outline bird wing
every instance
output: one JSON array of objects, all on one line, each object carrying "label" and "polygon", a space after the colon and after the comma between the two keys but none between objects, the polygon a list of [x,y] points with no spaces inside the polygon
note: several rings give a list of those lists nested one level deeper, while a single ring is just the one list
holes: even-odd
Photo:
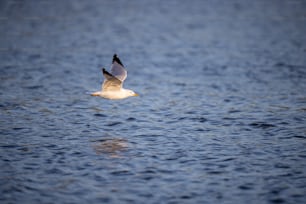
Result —
[{"label": "bird wing", "polygon": [[127,76],[127,72],[122,63],[116,54],[114,54],[111,67],[111,74],[121,81],[123,82],[126,78]]},{"label": "bird wing", "polygon": [[121,89],[122,85],[123,82],[116,77],[111,74],[108,72],[103,68],[102,70],[103,74],[104,78],[105,77],[104,81],[102,85],[102,91],[119,91]]}]

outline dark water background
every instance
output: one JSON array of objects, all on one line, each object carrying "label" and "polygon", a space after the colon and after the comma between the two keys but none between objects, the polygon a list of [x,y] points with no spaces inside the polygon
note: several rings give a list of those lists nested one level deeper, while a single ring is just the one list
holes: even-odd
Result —
[{"label": "dark water background", "polygon": [[[106,0],[24,1],[2,0],[0,4],[0,109],[0,203],[305,203],[306,197],[306,2],[302,0],[245,0],[222,1],[218,0],[170,0],[144,1]],[[99,90],[102,79],[101,66],[109,68],[113,53],[118,54],[130,73],[124,86],[138,92],[141,96],[118,101],[112,101],[89,96],[89,92]]]}]

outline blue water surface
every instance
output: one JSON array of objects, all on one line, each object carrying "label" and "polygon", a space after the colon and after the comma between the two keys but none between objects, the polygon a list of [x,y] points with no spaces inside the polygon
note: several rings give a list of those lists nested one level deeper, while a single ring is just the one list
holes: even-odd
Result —
[{"label": "blue water surface", "polygon": [[[306,197],[306,2],[302,0],[265,1],[173,0],[166,1],[116,0],[112,1],[92,0],[38,1],[34,0],[20,1],[5,0],[0,2],[0,186],[0,203],[257,203],[305,203]],[[108,100],[90,96],[90,92],[99,90],[103,79],[101,67],[110,68],[113,53],[118,54],[129,74],[124,86],[139,93],[141,97],[133,97],[123,100]]]}]

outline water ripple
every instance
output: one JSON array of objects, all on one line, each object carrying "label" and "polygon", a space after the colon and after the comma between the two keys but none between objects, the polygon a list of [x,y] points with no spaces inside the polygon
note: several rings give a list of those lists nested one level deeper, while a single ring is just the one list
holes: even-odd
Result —
[{"label": "water ripple", "polygon": [[[305,3],[301,1],[217,1],[211,0],[177,1],[116,1],[18,1],[2,0],[1,5],[0,90],[0,203],[304,203],[306,199],[306,125],[305,17]],[[124,86],[140,93],[140,97],[133,97],[122,100],[107,100],[89,95],[100,88],[103,78],[101,67],[110,68],[111,58],[115,52],[119,55],[129,74]]]}]

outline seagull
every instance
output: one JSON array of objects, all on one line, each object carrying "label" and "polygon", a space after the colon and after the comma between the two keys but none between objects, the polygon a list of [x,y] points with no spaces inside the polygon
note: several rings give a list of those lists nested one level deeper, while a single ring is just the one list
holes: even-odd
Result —
[{"label": "seagull", "polygon": [[102,71],[104,78],[104,82],[103,82],[101,91],[98,91],[91,94],[91,96],[97,96],[102,97],[108,99],[122,99],[133,96],[139,96],[133,91],[128,89],[124,89],[123,87],[123,83],[127,76],[127,72],[122,63],[116,54],[114,54],[113,57],[111,68],[111,73],[110,73],[103,68],[102,67]]}]

